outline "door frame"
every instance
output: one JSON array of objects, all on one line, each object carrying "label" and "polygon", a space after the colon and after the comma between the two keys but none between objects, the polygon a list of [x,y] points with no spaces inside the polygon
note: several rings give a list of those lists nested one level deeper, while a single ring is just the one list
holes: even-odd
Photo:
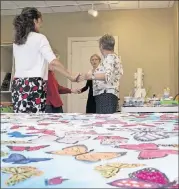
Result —
[{"label": "door frame", "polygon": [[[95,37],[68,37],[67,52],[67,68],[71,73],[72,69],[72,43],[74,42],[78,42],[93,41],[97,41],[99,40],[101,36],[97,36]],[[67,97],[67,112],[71,112],[71,94],[68,94]],[[114,36],[115,40],[115,47],[117,51],[116,53],[118,54],[119,53],[118,48],[118,36]],[[71,81],[69,80],[67,80],[67,87],[70,88],[71,88]]]}]

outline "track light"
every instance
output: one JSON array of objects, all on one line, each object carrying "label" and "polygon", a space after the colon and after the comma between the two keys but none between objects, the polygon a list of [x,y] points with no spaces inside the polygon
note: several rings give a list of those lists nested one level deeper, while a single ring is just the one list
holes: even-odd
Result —
[{"label": "track light", "polygon": [[94,16],[92,17],[97,17],[98,15],[98,11],[91,9],[89,11],[88,9],[88,14]]},{"label": "track light", "polygon": [[88,14],[94,17],[97,17],[98,15],[98,11],[94,10],[93,7],[93,3],[92,5],[92,9],[88,10]]}]

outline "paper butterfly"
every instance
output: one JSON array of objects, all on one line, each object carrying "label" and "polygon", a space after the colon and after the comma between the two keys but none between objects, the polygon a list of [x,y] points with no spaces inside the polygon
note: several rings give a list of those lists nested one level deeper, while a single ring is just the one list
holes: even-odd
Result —
[{"label": "paper butterfly", "polygon": [[165,149],[159,149],[157,145],[152,143],[144,143],[140,144],[132,144],[120,145],[116,147],[119,148],[117,147],[130,150],[135,150],[140,151],[138,158],[139,159],[149,159],[162,158],[167,156],[171,154],[173,154],[178,155],[178,151],[177,150]]},{"label": "paper butterfly", "polygon": [[35,131],[33,132],[29,132],[26,134],[41,134],[50,135],[54,136],[55,135],[55,131],[54,130],[44,129],[37,129],[34,127],[28,127],[27,131],[28,130]]},{"label": "paper butterfly", "polygon": [[40,146],[31,146],[33,147],[27,146],[6,146],[13,151],[34,151],[39,150],[43,148],[49,147],[51,145],[44,145]]},{"label": "paper butterfly", "polygon": [[8,140],[10,141],[1,141],[2,146],[3,145],[12,144],[29,144],[31,142],[27,141],[12,141]]},{"label": "paper butterfly", "polygon": [[38,136],[39,135],[34,135],[22,134],[21,132],[13,131],[15,132],[8,133],[9,137],[23,138],[28,137]]},{"label": "paper butterfly", "polygon": [[103,160],[107,160],[115,158],[122,156],[126,154],[126,152],[93,152],[93,150],[88,151],[88,148],[84,145],[76,145],[68,147],[61,149],[63,150],[58,151],[46,152],[50,154],[60,155],[64,155],[75,156],[76,161],[77,160],[91,162],[97,162]]},{"label": "paper butterfly", "polygon": [[9,154],[6,152],[1,151],[1,157],[7,156]]},{"label": "paper butterfly", "polygon": [[126,143],[128,140],[128,138],[126,138],[118,136],[99,136],[93,140],[100,140],[100,143],[103,145],[116,145],[122,143]]},{"label": "paper butterfly", "polygon": [[102,165],[95,167],[95,170],[99,171],[103,177],[108,178],[112,178],[110,177],[116,176],[116,175],[121,169],[128,168],[133,168],[141,166],[146,166],[143,164],[134,164],[118,163],[109,163],[111,164]]},{"label": "paper butterfly", "polygon": [[42,143],[45,144],[43,143],[51,142],[55,141],[57,138],[57,136],[47,135],[42,135],[44,136],[40,136],[34,139],[30,140],[28,140],[29,142],[34,143],[40,143],[38,144]]},{"label": "paper butterfly", "polygon": [[76,136],[78,135],[74,136],[76,135],[70,135],[72,136],[68,135],[62,138],[57,138],[55,141],[59,143],[71,144],[75,144],[79,142],[80,141],[88,140],[90,137],[91,136]]},{"label": "paper butterfly", "polygon": [[157,144],[157,146],[166,147],[168,147],[179,148],[179,144]]},{"label": "paper butterfly", "polygon": [[176,136],[179,134],[175,132],[164,132],[148,131],[142,131],[140,132],[134,133],[134,138],[135,140],[144,142],[155,141],[159,139],[164,139],[168,138],[172,136]]},{"label": "paper butterfly", "polygon": [[148,188],[178,188],[179,186],[177,182],[176,181],[170,182],[166,175],[158,170],[154,168],[146,168],[139,170],[130,174],[129,173],[129,178],[116,180],[110,183],[108,183],[109,185],[114,186],[120,188],[143,188],[141,189]]},{"label": "paper butterfly", "polygon": [[[8,132],[5,130],[1,130],[0,133],[3,134]],[[2,122],[1,123],[2,125]]]},{"label": "paper butterfly", "polygon": [[20,154],[16,154],[14,153],[12,154],[7,158],[2,159],[2,161],[6,163],[21,164],[26,164],[34,162],[38,162],[51,160],[53,158],[29,158],[29,157],[27,158],[24,156]]},{"label": "paper butterfly", "polygon": [[43,174],[43,172],[38,170],[37,168],[28,166],[21,166],[19,167],[1,167],[1,172],[4,173],[8,174],[12,174],[12,175],[6,182],[6,183],[8,186],[12,186],[18,183],[26,180],[32,177],[33,176],[39,176]]}]

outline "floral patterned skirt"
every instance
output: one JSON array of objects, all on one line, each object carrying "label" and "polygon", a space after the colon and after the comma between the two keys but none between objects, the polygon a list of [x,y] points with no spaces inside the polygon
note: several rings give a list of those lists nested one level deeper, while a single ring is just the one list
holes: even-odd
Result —
[{"label": "floral patterned skirt", "polygon": [[41,78],[36,77],[32,78],[14,78],[13,82],[12,83],[12,100],[14,113],[43,113],[45,112],[46,98],[46,81],[45,81]]}]

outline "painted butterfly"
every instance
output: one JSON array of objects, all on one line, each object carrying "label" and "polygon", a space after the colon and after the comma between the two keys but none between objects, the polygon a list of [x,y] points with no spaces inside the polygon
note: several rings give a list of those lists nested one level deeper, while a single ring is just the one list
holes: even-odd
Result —
[{"label": "painted butterfly", "polygon": [[141,144],[129,144],[116,146],[117,148],[121,148],[131,150],[135,150],[140,151],[138,158],[139,159],[152,159],[165,157],[171,154],[173,154],[178,155],[178,151],[177,150],[165,149],[159,149],[157,145],[152,143],[143,143]]},{"label": "painted butterfly", "polygon": [[177,182],[177,181],[170,182],[166,175],[158,170],[154,168],[145,168],[140,170],[139,170],[130,174],[129,173],[129,178],[123,179],[119,179],[114,181],[110,183],[108,183],[109,185],[114,186],[120,188],[178,188],[179,186]]},{"label": "painted butterfly", "polygon": [[133,168],[141,166],[146,166],[143,164],[135,164],[119,163],[108,163],[110,164],[102,165],[95,167],[95,170],[99,171],[103,177],[108,178],[110,178],[117,175],[117,173],[119,173],[121,169],[128,168]]},{"label": "painted butterfly", "polygon": [[44,145],[40,146],[31,146],[33,147],[27,146],[6,146],[13,151],[34,151],[39,150],[43,148],[49,147],[51,145]]},{"label": "painted butterfly", "polygon": [[46,153],[58,155],[64,155],[75,156],[76,161],[77,160],[89,162],[97,162],[103,160],[107,160],[115,158],[122,156],[126,154],[126,152],[93,152],[93,150],[88,151],[88,148],[84,145],[75,145],[73,146],[67,147],[62,149],[62,150],[57,151],[47,152]]},{"label": "painted butterfly", "polygon": [[7,185],[10,186],[16,185],[18,183],[26,180],[34,176],[39,176],[43,174],[43,172],[38,170],[36,167],[26,166],[21,166],[19,167],[1,167],[1,172],[6,174],[10,174],[12,175],[6,182]]}]

